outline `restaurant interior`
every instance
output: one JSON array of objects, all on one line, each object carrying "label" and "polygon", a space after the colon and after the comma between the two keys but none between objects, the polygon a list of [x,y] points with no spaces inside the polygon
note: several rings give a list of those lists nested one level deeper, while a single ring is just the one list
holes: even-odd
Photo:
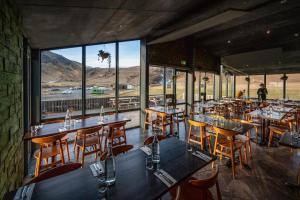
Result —
[{"label": "restaurant interior", "polygon": [[156,199],[193,200],[215,199],[268,200],[300,199],[300,0],[225,0],[221,1],[201,0],[115,0],[111,1],[103,0],[0,0],[0,185],[0,199],[30,200],[66,199],[117,200],[122,199],[141,200]]}]

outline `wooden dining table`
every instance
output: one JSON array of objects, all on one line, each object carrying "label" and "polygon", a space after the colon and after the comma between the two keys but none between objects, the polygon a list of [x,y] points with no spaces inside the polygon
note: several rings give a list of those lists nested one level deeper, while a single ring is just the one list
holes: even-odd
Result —
[{"label": "wooden dining table", "polygon": [[262,120],[262,131],[260,145],[266,145],[267,143],[266,138],[268,131],[268,126],[270,123],[270,121],[275,121],[279,122],[283,120],[286,115],[293,110],[293,108],[285,107],[282,108],[282,110],[277,110],[275,109],[269,110],[269,108],[267,107],[260,110],[255,110],[249,113],[250,116],[255,117],[257,116],[261,118]]},{"label": "wooden dining table", "polygon": [[93,176],[91,171],[88,166],[77,170],[36,183],[31,200],[75,199],[87,199],[92,200],[101,199],[122,200],[126,199],[135,200],[141,199],[146,200],[158,199],[172,188],[175,187],[187,178],[216,159],[216,157],[205,152],[204,153],[212,158],[210,161],[206,161],[198,157],[194,156],[191,152],[187,151],[187,143],[176,138],[173,137],[160,142],[160,169],[164,170],[176,180],[176,184],[169,187],[156,177],[153,170],[147,170],[145,164],[145,153],[139,149],[133,150],[125,154],[121,154],[115,157],[116,167],[116,181],[114,185],[109,187],[105,193],[98,192],[98,187],[97,178]]},{"label": "wooden dining table", "polygon": [[100,122],[99,117],[100,116],[94,116],[89,118],[77,120],[74,121],[75,123],[67,127],[64,126],[64,123],[52,123],[43,125],[42,127],[35,132],[26,132],[23,138],[25,140],[30,140],[34,138],[38,138],[56,135],[75,132],[78,130],[86,128],[90,128],[100,126],[105,126],[116,123],[123,122],[128,122],[132,120],[130,119],[125,117],[120,114],[116,114],[118,115],[114,115],[104,116],[103,122]]},{"label": "wooden dining table", "polygon": [[227,130],[232,130],[236,132],[236,134],[244,134],[252,128],[253,128],[253,125],[246,123],[242,123],[238,122],[228,119],[217,119],[209,115],[196,115],[191,118],[195,121],[203,122],[209,125],[219,128]]},{"label": "wooden dining table", "polygon": [[[171,125],[170,128],[171,130],[170,131],[172,135],[174,133],[173,128],[174,122],[173,117],[179,114],[185,114],[185,110],[180,108],[171,108],[160,106],[156,106],[154,107],[149,107],[149,109],[155,112],[159,112],[164,113],[169,116],[170,116],[170,118],[171,122],[170,120]],[[176,132],[175,133],[176,135]]]}]

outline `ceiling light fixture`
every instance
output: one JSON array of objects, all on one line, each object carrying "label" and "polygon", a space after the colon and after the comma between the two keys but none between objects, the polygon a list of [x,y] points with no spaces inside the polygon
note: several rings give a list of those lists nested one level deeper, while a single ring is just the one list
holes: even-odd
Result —
[{"label": "ceiling light fixture", "polygon": [[230,44],[231,42],[231,40],[228,40],[227,43]]},{"label": "ceiling light fixture", "polygon": [[271,33],[271,30],[267,30],[266,33],[269,34]]},{"label": "ceiling light fixture", "polygon": [[294,33],[294,37],[298,37],[299,35],[299,33]]}]

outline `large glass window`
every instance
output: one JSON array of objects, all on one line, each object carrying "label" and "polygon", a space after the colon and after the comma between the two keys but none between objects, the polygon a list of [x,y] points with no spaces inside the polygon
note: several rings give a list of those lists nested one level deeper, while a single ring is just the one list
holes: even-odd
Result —
[{"label": "large glass window", "polygon": [[65,113],[68,108],[72,108],[73,112],[73,115],[80,115],[82,110],[81,105],[82,68],[82,47],[72,48],[60,49],[48,51],[42,51],[41,54],[41,119],[64,117]]},{"label": "large glass window", "polygon": [[248,82],[246,81],[246,77],[248,76],[236,76],[236,97],[238,97],[238,94],[241,92],[245,91],[245,92],[244,96],[247,97],[248,95]]},{"label": "large glass window", "polygon": [[251,75],[250,78],[250,97],[254,97],[256,98],[258,97],[257,92],[258,88],[259,90],[260,84],[264,83],[264,75]]},{"label": "large glass window", "polygon": [[177,104],[184,103],[186,102],[186,72],[181,71],[177,71],[176,74],[176,92]]},{"label": "large glass window", "polygon": [[268,91],[267,99],[282,99],[283,97],[283,81],[279,78],[281,78],[282,74],[277,74],[273,75],[267,75],[266,78],[266,83],[267,81],[266,87]]},{"label": "large glass window", "polygon": [[99,113],[102,106],[104,107],[105,112],[115,111],[115,100],[116,102],[115,95],[116,70],[115,55],[115,43],[108,44],[87,46],[86,49],[86,114]]},{"label": "large glass window", "polygon": [[214,89],[214,74],[210,73],[206,73],[206,77],[209,79],[206,81],[206,98],[207,100],[209,99],[213,99],[214,97],[214,93],[213,95]]},{"label": "large glass window", "polygon": [[286,97],[287,99],[296,100],[300,100],[300,74],[287,74],[288,78],[286,84]]},{"label": "large glass window", "polygon": [[231,76],[227,76],[227,77],[228,82],[227,80],[228,87],[228,93],[227,97],[228,97],[232,98],[234,95],[234,77],[230,75]]},{"label": "large glass window", "polygon": [[220,76],[216,74],[214,76],[214,83],[215,81],[214,86],[215,84],[214,91],[214,99],[219,99],[219,87],[220,77],[219,79]]},{"label": "large glass window", "polygon": [[194,81],[194,101],[199,101],[200,99],[200,92],[201,76],[201,72],[197,71],[195,71],[194,76],[195,80]]},{"label": "large glass window", "polygon": [[165,80],[166,90],[166,94],[172,96],[173,94],[173,85],[174,69],[170,68],[166,68],[165,70],[167,71],[165,71],[166,75]]},{"label": "large glass window", "polygon": [[129,110],[137,110],[136,111],[125,112],[121,113],[132,120],[126,125],[129,127],[138,126],[140,121],[139,117],[140,117],[139,111],[140,105],[140,42],[138,39],[137,41],[121,42],[119,44],[119,111]]},{"label": "large glass window", "polygon": [[158,67],[150,66],[149,69],[149,106],[160,105],[164,105],[164,68],[162,67]]}]

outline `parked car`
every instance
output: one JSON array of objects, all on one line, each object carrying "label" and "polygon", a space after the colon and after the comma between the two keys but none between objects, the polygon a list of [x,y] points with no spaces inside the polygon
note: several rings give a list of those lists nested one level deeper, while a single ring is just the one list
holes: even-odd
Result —
[{"label": "parked car", "polygon": [[65,90],[61,93],[64,94],[72,94],[72,90],[67,89],[69,90]]}]

